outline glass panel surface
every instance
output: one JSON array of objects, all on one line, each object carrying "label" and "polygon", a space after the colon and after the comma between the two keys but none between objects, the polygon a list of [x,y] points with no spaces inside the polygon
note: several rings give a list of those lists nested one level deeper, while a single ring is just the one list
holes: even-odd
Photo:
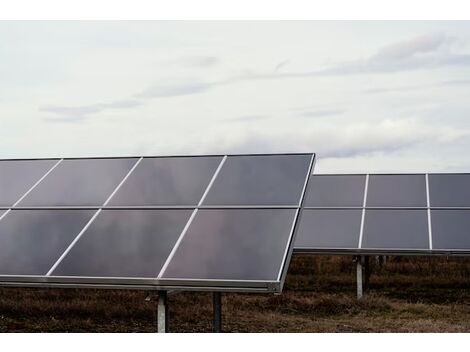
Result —
[{"label": "glass panel surface", "polygon": [[9,160],[5,161],[0,161],[0,206],[10,206],[14,204],[40,179],[59,161],[57,160]]},{"label": "glass panel surface", "polygon": [[163,275],[163,278],[239,280],[277,280],[286,249],[289,244],[289,238],[295,215],[295,209],[226,209],[222,210],[199,210]]},{"label": "glass panel surface", "polygon": [[310,180],[308,190],[307,190],[305,206],[322,207],[347,207],[351,206],[362,207],[363,205],[366,175],[313,175]]},{"label": "glass panel surface", "polygon": [[433,245],[433,249],[445,249],[470,250],[470,210],[431,210],[432,231]]},{"label": "glass panel surface", "polygon": [[427,207],[425,175],[370,175],[369,178],[367,201],[366,206],[375,207]]},{"label": "glass panel surface", "polygon": [[326,248],[337,249],[350,248],[357,249],[359,240],[360,228],[362,213],[362,209],[305,209],[301,216],[298,230],[296,237],[294,248],[298,249],[303,248],[307,249]]},{"label": "glass panel surface", "polygon": [[430,203],[432,207],[470,207],[470,175],[462,174],[434,174],[429,175]]},{"label": "glass panel surface", "polygon": [[22,206],[99,206],[103,204],[137,161],[138,160],[137,159],[85,159],[65,160],[55,169],[18,205]]},{"label": "glass panel surface", "polygon": [[403,210],[389,209],[387,210],[367,209],[365,215],[362,248],[379,249],[401,249],[405,250],[420,249],[429,249],[429,238],[427,216],[427,210]]},{"label": "glass panel surface", "polygon": [[192,212],[191,210],[150,210],[103,210],[90,227],[78,241],[52,274],[54,276],[118,277],[139,277],[156,278],[188,220]]},{"label": "glass panel surface", "polygon": [[311,155],[261,155],[259,156],[234,156],[228,157],[210,190],[204,202],[205,205],[298,205],[308,172]]},{"label": "glass panel surface", "polygon": [[48,271],[59,258],[93,215],[95,211],[87,210],[13,210],[0,221],[0,275],[45,275]]},{"label": "glass panel surface", "polygon": [[221,157],[179,157],[175,158],[147,158],[143,160],[126,181],[110,202],[110,205],[127,205],[131,206],[146,205],[197,205],[222,159]]}]

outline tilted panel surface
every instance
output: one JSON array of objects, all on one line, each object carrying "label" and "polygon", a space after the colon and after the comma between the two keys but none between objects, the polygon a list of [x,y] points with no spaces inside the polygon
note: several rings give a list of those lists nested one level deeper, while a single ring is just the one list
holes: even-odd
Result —
[{"label": "tilted panel surface", "polygon": [[94,211],[86,210],[11,210],[0,222],[0,275],[45,275],[51,267],[78,234],[92,216]]},{"label": "tilted panel surface", "polygon": [[300,249],[318,248],[321,249],[357,249],[358,245],[360,230],[362,209],[304,209],[301,215],[299,226],[296,236],[295,243],[295,248]]},{"label": "tilted panel surface", "polygon": [[312,155],[266,155],[244,156],[229,156],[226,161],[205,200],[203,205],[219,206],[228,205],[248,205],[261,206],[265,205],[292,206],[298,206],[301,197],[306,176],[308,172]]},{"label": "tilted panel surface", "polygon": [[55,276],[109,277],[156,278],[160,270],[172,249],[191,214],[191,210],[147,210],[103,210],[58,266],[50,275]]},{"label": "tilted panel surface", "polygon": [[363,204],[366,175],[316,175],[311,177],[309,188],[307,191],[305,205],[307,207],[362,207]]},{"label": "tilted panel surface", "polygon": [[421,174],[422,175],[370,175],[369,178],[367,200],[367,207],[427,207],[425,175]]},{"label": "tilted panel surface", "polygon": [[433,244],[433,248],[437,250],[441,249],[446,250],[461,250],[470,252],[470,210],[457,210],[431,210],[432,216]]},{"label": "tilted panel surface", "polygon": [[131,169],[138,159],[132,158],[122,159],[82,159],[64,160],[18,205],[22,206],[101,206]]},{"label": "tilted panel surface", "polygon": [[112,199],[109,205],[128,206],[174,205],[197,205],[220,162],[223,157],[178,157],[174,158],[166,157],[164,158],[144,158],[143,160],[125,183]]},{"label": "tilted panel surface", "polygon": [[430,174],[429,177],[430,199],[431,207],[470,207],[470,174]]},{"label": "tilted panel surface", "polygon": [[39,180],[59,161],[56,160],[5,160],[0,162],[0,206],[12,206]]},{"label": "tilted panel surface", "polygon": [[365,216],[362,245],[362,249],[391,249],[414,250],[412,249],[426,250],[430,249],[429,244],[428,228],[427,211],[418,209],[407,210],[389,209],[366,209]]},{"label": "tilted panel surface", "polygon": [[286,249],[289,245],[289,239],[296,212],[294,209],[221,209],[213,210],[203,209],[198,211],[188,231],[180,244],[168,266],[163,274],[162,278],[174,278],[203,280],[207,279],[228,280],[278,280]]}]

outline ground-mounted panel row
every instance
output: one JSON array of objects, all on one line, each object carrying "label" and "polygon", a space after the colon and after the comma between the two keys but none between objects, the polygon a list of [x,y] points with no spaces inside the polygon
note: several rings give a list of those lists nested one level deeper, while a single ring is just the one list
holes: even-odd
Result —
[{"label": "ground-mounted panel row", "polygon": [[[19,203],[37,200],[28,206],[10,206],[0,211],[0,282],[33,283],[44,285],[73,285],[77,286],[102,285],[130,285],[156,288],[264,291],[279,291],[282,287],[282,276],[287,269],[288,259],[293,249],[293,235],[302,201],[313,165],[314,157],[311,153],[298,155],[280,155],[209,157],[87,159],[51,161],[52,166],[33,186],[22,188],[19,194],[28,188]],[[161,208],[145,207],[150,203],[155,206],[155,198],[165,206]],[[88,180],[98,175],[95,186],[88,186]],[[167,201],[172,205],[181,202],[183,206],[178,208],[166,207]],[[87,162],[87,168],[79,167],[78,161]],[[89,206],[90,202],[102,203],[99,207]],[[121,201],[128,205],[119,206]],[[65,192],[60,198],[56,195]]]}]

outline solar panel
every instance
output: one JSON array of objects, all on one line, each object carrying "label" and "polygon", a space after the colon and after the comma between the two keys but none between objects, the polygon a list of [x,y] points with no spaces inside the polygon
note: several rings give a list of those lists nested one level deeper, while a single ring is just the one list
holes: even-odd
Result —
[{"label": "solar panel", "polygon": [[[272,155],[251,155],[168,157],[63,159],[50,162],[26,186],[11,194],[0,212],[0,284],[15,283],[21,285],[134,288],[149,289],[202,289],[259,292],[281,292],[287,269],[287,265],[293,249],[293,233],[314,161],[314,154],[276,154]],[[22,180],[21,176],[10,177],[0,186],[4,189],[18,180]]]},{"label": "solar panel", "polygon": [[432,231],[433,249],[438,250],[465,251],[470,252],[470,210],[459,210],[455,209],[451,210],[440,210],[431,210],[432,218]]},{"label": "solar panel", "polygon": [[367,207],[426,207],[427,203],[426,194],[425,175],[370,175],[369,178],[367,198]]},{"label": "solar panel", "polygon": [[45,275],[54,263],[71,243],[93,214],[91,210],[11,210],[0,222],[0,275]]},{"label": "solar panel", "polygon": [[229,156],[225,162],[223,167],[207,196],[203,204],[212,206],[227,205],[253,205],[257,206],[272,205],[297,206],[301,198],[305,181],[305,177],[308,173],[311,155],[267,155],[245,156]]},{"label": "solar panel", "polygon": [[432,207],[470,207],[470,174],[429,174],[430,202]]},{"label": "solar panel", "polygon": [[57,160],[4,160],[0,162],[0,206],[11,206],[16,202],[42,177],[57,163]]},{"label": "solar panel", "polygon": [[288,245],[296,213],[295,209],[219,209],[213,210],[201,209],[197,214],[188,231],[182,240],[168,266],[163,273],[162,278],[178,278],[200,280],[214,279],[219,280],[268,280],[275,281],[279,279],[284,254]]},{"label": "solar panel", "polygon": [[53,276],[113,277],[127,277],[156,278],[191,214],[191,210],[147,210],[103,210],[89,228],[51,274]]},{"label": "solar panel", "polygon": [[310,207],[362,207],[364,198],[365,181],[366,177],[365,175],[317,175],[319,176],[312,177],[307,192],[305,206]]},{"label": "solar panel", "polygon": [[[312,175],[301,219],[297,230],[294,250],[298,252],[388,254],[461,254],[470,253],[470,210],[470,174],[370,174],[368,175]],[[362,215],[359,227],[357,223],[358,213],[352,221],[352,210],[360,211]],[[360,194],[364,195],[365,202],[359,206]]]},{"label": "solar panel", "polygon": [[111,200],[110,205],[127,206],[177,205],[197,205],[210,181],[213,174],[222,160],[222,157],[178,157],[176,158],[147,158],[142,161],[123,186]]},{"label": "solar panel", "polygon": [[429,237],[427,217],[427,211],[418,209],[407,210],[391,209],[393,210],[379,209],[367,209],[365,213],[364,229],[361,248],[366,249],[388,249],[413,250],[418,249],[425,250],[429,250]]},{"label": "solar panel", "polygon": [[131,169],[138,159],[130,158],[123,158],[121,159],[82,159],[64,160],[18,205],[23,206],[100,206],[104,203],[121,181]]},{"label": "solar panel", "polygon": [[295,248],[307,250],[311,248],[324,249],[354,249],[358,247],[362,212],[360,209],[304,209],[300,218],[299,229],[296,236],[295,244]]}]

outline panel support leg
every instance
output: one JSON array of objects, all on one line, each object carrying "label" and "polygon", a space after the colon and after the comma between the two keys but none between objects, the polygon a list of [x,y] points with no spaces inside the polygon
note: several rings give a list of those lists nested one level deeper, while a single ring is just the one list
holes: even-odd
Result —
[{"label": "panel support leg", "polygon": [[365,256],[364,259],[364,277],[365,275],[364,282],[364,290],[367,292],[369,290],[370,284],[370,275],[369,256]]},{"label": "panel support leg", "polygon": [[213,328],[215,333],[221,333],[222,331],[222,304],[221,293],[219,292],[214,292],[213,295]]},{"label": "panel support leg", "polygon": [[158,291],[157,317],[157,332],[160,333],[164,333],[168,332],[168,311],[167,292],[165,291]]},{"label": "panel support leg", "polygon": [[363,292],[362,273],[362,269],[361,256],[357,256],[354,258],[356,269],[356,274],[357,294],[357,298],[360,299],[363,297]]}]

